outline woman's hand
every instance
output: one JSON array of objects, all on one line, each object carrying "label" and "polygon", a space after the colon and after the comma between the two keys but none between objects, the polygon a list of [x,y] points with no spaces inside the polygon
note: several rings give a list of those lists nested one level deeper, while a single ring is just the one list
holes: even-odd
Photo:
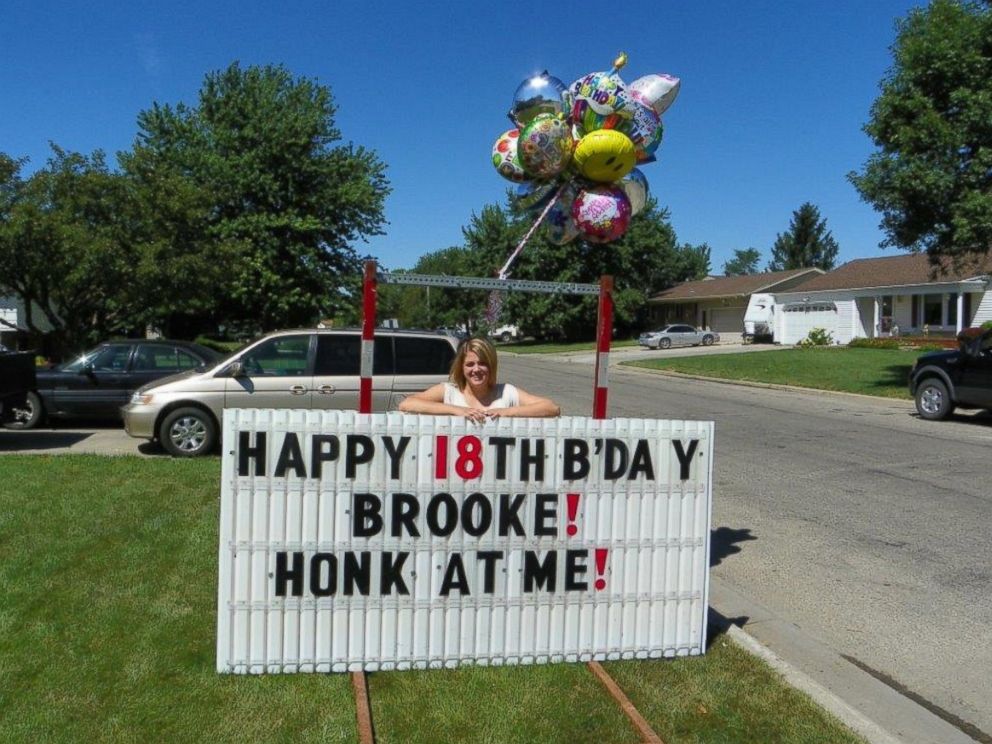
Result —
[{"label": "woman's hand", "polygon": [[489,409],[474,407],[455,407],[455,414],[477,423],[484,423],[489,417]]}]

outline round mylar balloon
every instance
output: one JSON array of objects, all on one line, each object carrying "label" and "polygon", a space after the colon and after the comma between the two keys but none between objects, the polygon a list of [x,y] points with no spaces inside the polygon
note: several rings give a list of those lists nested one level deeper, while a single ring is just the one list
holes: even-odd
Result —
[{"label": "round mylar balloon", "polygon": [[554,193],[556,185],[554,182],[524,182],[517,187],[517,191],[514,197],[514,203],[517,208],[524,210],[528,210],[536,208],[543,208]]},{"label": "round mylar balloon", "polygon": [[518,150],[521,164],[528,175],[537,179],[545,179],[553,177],[565,169],[571,160],[574,144],[570,127],[563,117],[547,114],[542,114],[535,117],[521,132]]},{"label": "round mylar balloon", "polygon": [[571,212],[573,203],[577,193],[577,187],[571,182],[563,187],[555,202],[546,215],[545,222],[549,239],[557,245],[563,245],[569,242],[579,235],[579,229],[575,223]]},{"label": "round mylar balloon", "polygon": [[527,180],[527,175],[521,164],[518,153],[519,129],[512,129],[502,134],[495,143],[492,150],[492,158],[493,164],[501,175],[511,181],[519,183]]},{"label": "round mylar balloon", "polygon": [[567,89],[563,82],[545,71],[522,82],[514,94],[509,116],[518,126],[523,127],[537,116],[541,114],[559,114],[565,112],[565,104],[563,96]]},{"label": "round mylar balloon", "polygon": [[631,104],[632,118],[622,126],[622,130],[627,133],[634,145],[637,163],[651,162],[654,158],[654,153],[661,141],[663,132],[662,120],[639,93],[633,92]]},{"label": "round mylar balloon", "polygon": [[611,129],[595,130],[587,134],[577,144],[573,157],[575,167],[589,180],[606,183],[617,181],[629,172],[634,166],[636,157],[634,144],[628,136],[619,131]]},{"label": "round mylar balloon", "polygon": [[633,82],[630,86],[631,91],[637,91],[659,116],[673,103],[680,90],[680,79],[667,74],[650,74],[642,77]]},{"label": "round mylar balloon", "polygon": [[570,89],[572,100],[572,119],[586,133],[601,129],[614,128],[631,115],[627,110],[629,97],[625,85],[618,75],[605,72],[597,72],[585,76],[574,82]]},{"label": "round mylar balloon", "polygon": [[579,191],[572,205],[572,215],[578,228],[587,240],[600,243],[610,242],[622,236],[628,227],[631,215],[631,205],[623,190],[618,186],[600,185]]},{"label": "round mylar balloon", "polygon": [[619,185],[627,196],[631,207],[631,217],[641,212],[646,204],[647,198],[649,192],[647,179],[639,169],[635,168],[621,180]]}]

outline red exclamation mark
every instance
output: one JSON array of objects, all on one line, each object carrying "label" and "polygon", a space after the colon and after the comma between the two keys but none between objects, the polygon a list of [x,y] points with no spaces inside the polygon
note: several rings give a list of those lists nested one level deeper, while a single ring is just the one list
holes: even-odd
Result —
[{"label": "red exclamation mark", "polygon": [[568,536],[575,536],[578,531],[577,525],[575,523],[579,506],[580,494],[576,493],[566,493],[567,501],[567,514],[568,524],[566,530]]},{"label": "red exclamation mark", "polygon": [[608,553],[608,549],[595,549],[595,557],[597,578],[594,584],[596,590],[600,591],[606,588],[606,582],[604,578]]}]

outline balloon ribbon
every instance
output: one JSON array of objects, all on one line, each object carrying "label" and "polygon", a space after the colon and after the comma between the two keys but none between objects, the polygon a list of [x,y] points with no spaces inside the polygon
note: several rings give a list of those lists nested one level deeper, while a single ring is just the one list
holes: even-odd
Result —
[{"label": "balloon ribbon", "polygon": [[552,207],[556,202],[567,182],[563,182],[554,194],[551,199],[516,247],[498,273],[498,278],[502,280],[507,278],[510,267],[519,255],[535,231],[546,217]]}]

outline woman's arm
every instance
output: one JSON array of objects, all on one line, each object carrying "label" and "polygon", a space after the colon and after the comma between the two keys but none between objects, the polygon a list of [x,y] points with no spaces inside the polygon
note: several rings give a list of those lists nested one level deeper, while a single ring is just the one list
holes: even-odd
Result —
[{"label": "woman's arm", "polygon": [[477,421],[485,420],[485,410],[460,406],[444,403],[444,389],[445,383],[440,383],[423,391],[409,395],[400,402],[398,409],[402,412],[436,415],[451,415],[464,417]]},{"label": "woman's arm", "polygon": [[556,417],[560,415],[561,409],[552,399],[531,394],[518,387],[518,405],[500,409],[487,409],[488,415],[493,418],[506,417]]}]

